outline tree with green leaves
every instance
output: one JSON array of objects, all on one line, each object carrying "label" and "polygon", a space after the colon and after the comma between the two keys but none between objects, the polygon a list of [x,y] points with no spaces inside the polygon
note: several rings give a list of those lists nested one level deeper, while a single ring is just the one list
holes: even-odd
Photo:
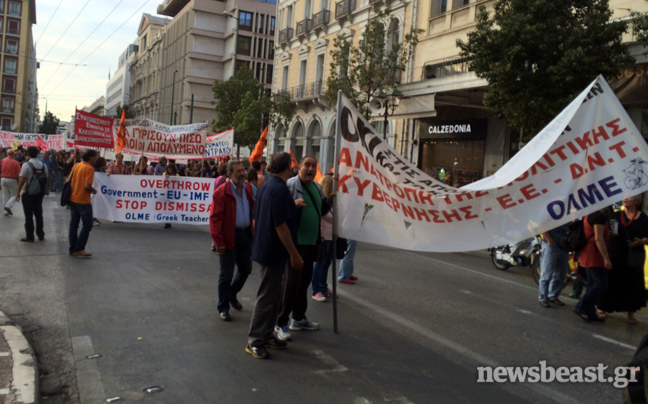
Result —
[{"label": "tree with green leaves", "polygon": [[628,25],[622,21],[611,21],[612,13],[606,0],[497,0],[492,17],[483,5],[479,7],[476,17],[477,22],[476,29],[468,34],[467,41],[457,40],[457,45],[461,50],[461,56],[469,58],[471,67],[478,77],[486,79],[490,88],[484,99],[484,104],[500,116],[506,118],[510,126],[520,131],[522,140],[530,139],[555,116],[599,74],[610,77],[618,74],[622,68],[635,62],[622,42],[622,36]]},{"label": "tree with green leaves", "polygon": [[235,129],[235,144],[239,147],[254,147],[266,125],[276,125],[281,123],[286,127],[292,119],[294,112],[290,99],[281,96],[278,102],[274,102],[268,95],[264,84],[258,81],[251,70],[246,65],[238,68],[236,74],[226,81],[215,81],[213,88],[216,106],[217,118],[212,125],[215,132],[221,132],[233,128]]},{"label": "tree with green leaves", "polygon": [[57,117],[52,114],[52,112],[46,112],[46,113],[38,131],[38,133],[43,134],[57,134],[60,121]]},{"label": "tree with green leaves", "polygon": [[122,111],[125,111],[125,119],[133,119],[137,116],[133,108],[129,105],[128,104],[123,106],[120,103],[116,108],[116,114],[113,118],[121,119]]},{"label": "tree with green leaves", "polygon": [[370,18],[356,46],[346,38],[335,37],[332,52],[331,72],[327,80],[326,96],[331,104],[334,106],[340,89],[353,103],[364,116],[368,118],[371,114],[369,103],[382,92],[389,92],[400,83],[401,74],[405,71],[407,62],[411,57],[412,51],[418,42],[418,36],[423,30],[413,29],[404,37],[402,42],[388,34],[388,28],[391,21],[391,10],[388,8],[384,10],[379,10],[375,16]]}]

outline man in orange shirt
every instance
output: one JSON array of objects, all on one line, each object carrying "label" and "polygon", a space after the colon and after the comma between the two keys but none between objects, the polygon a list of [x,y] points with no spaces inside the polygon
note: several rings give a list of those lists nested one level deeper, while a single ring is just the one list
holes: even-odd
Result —
[{"label": "man in orange shirt", "polygon": [[13,215],[11,209],[15,202],[18,185],[18,179],[21,168],[19,163],[15,159],[15,154],[14,150],[10,149],[7,152],[7,157],[0,162],[0,178],[1,176],[0,187],[3,192],[3,199],[4,215],[9,216]]},{"label": "man in orange shirt", "polygon": [[[86,150],[82,156],[82,162],[74,166],[70,175],[71,179],[71,193],[69,207],[70,205],[71,219],[69,229],[69,254],[75,257],[89,257],[92,255],[84,250],[93,226],[93,218],[91,200],[91,195],[98,192],[93,186],[94,176],[94,166],[99,154],[94,150]],[[77,234],[80,220],[82,223],[82,230]]]}]

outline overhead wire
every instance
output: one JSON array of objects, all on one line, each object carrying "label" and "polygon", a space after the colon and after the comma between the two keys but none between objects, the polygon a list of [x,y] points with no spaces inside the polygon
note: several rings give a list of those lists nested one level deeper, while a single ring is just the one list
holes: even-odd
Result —
[{"label": "overhead wire", "polygon": [[35,47],[42,37],[47,30],[47,29],[49,26],[49,25],[54,18],[55,15],[63,1],[64,0],[60,0],[53,13],[49,20],[44,29],[41,33],[39,37],[34,46]]},{"label": "overhead wire", "polygon": [[89,3],[92,0],[87,0],[87,1],[84,5],[79,11],[72,21],[67,27],[63,33],[57,40],[54,45],[50,48],[44,58],[46,58],[52,50],[53,49],[55,48],[58,43],[73,25],[76,20],[80,15],[81,13]]},{"label": "overhead wire", "polygon": [[[115,6],[93,30],[86,37],[65,59],[61,62],[57,68],[52,74],[45,84],[43,86],[44,89],[58,71],[63,64],[87,41],[90,37],[106,20],[117,8],[124,0],[120,0]],[[74,64],[77,65],[79,64]]]},{"label": "overhead wire", "polygon": [[[107,41],[133,17],[147,4],[152,0],[146,0],[131,16],[124,20],[124,21],[117,29],[107,36],[105,40],[96,47],[83,59],[78,63],[81,64],[96,51],[101,48],[102,45]],[[63,78],[54,88],[48,92],[48,96],[59,87],[74,71],[77,66],[75,66],[68,75]]]}]

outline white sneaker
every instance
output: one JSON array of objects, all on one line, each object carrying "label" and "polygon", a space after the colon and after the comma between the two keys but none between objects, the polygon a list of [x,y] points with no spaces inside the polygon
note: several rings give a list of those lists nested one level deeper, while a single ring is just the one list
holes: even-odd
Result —
[{"label": "white sneaker", "polygon": [[325,302],[327,301],[327,297],[321,292],[317,292],[316,294],[312,295],[312,299],[319,302]]},{"label": "white sneaker", "polygon": [[6,211],[3,212],[4,216],[9,216],[8,212]]},{"label": "white sneaker", "polygon": [[291,319],[289,327],[289,329],[294,331],[303,330],[309,330],[313,331],[319,329],[319,323],[313,322],[309,320],[306,318],[303,319],[299,321],[292,319]]},{"label": "white sneaker", "polygon": [[275,332],[276,338],[282,341],[287,341],[291,339],[291,335],[289,331],[287,326],[279,327],[280,326],[275,326],[274,330]]}]

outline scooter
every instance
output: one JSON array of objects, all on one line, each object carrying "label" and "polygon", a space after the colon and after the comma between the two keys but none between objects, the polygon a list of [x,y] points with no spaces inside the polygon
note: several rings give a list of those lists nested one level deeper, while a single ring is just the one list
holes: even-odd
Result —
[{"label": "scooter", "polygon": [[540,237],[533,237],[513,245],[507,245],[491,248],[490,251],[493,265],[500,270],[507,270],[512,266],[516,266],[531,267],[533,273],[539,270],[541,247]]}]

